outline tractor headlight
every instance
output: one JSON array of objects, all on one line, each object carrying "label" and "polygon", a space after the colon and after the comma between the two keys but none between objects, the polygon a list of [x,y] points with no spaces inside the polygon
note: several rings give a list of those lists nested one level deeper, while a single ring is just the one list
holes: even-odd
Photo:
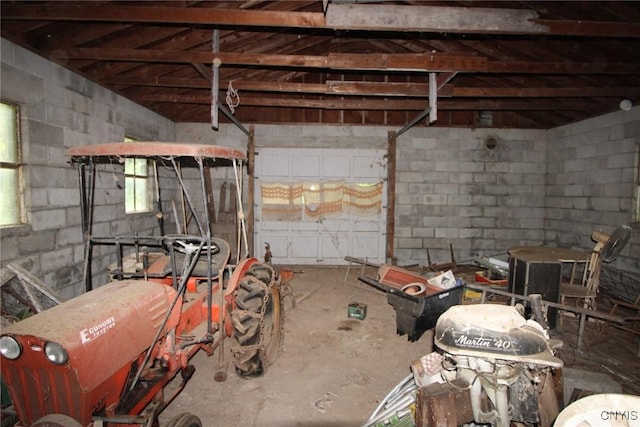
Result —
[{"label": "tractor headlight", "polygon": [[21,355],[22,349],[19,342],[14,338],[8,335],[0,337],[0,353],[6,358],[11,360],[15,360]]},{"label": "tractor headlight", "polygon": [[46,342],[44,347],[45,353],[48,359],[53,363],[57,365],[62,365],[68,363],[68,354],[62,345],[54,342]]}]

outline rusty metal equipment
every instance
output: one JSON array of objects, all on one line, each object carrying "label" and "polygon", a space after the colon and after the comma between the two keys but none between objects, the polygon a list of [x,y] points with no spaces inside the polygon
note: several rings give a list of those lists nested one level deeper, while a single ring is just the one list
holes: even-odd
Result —
[{"label": "rusty metal equipment", "polygon": [[396,328],[399,335],[407,335],[409,341],[417,341],[425,331],[434,327],[439,316],[448,308],[462,302],[464,287],[461,283],[457,283],[453,286],[446,289],[429,284],[426,276],[420,275],[399,267],[383,264],[378,271],[378,278],[363,276],[357,277],[361,281],[387,293],[387,302],[393,306],[396,312]]},{"label": "rusty metal equipment", "polygon": [[[283,332],[283,312],[279,273],[272,267],[248,256],[246,232],[240,196],[238,200],[238,247],[234,252],[225,240],[213,237],[209,215],[205,169],[223,163],[232,165],[238,181],[245,155],[236,149],[207,145],[137,142],[92,145],[70,149],[71,163],[77,168],[80,184],[82,228],[85,240],[84,269],[86,293],[3,329],[0,341],[2,378],[6,382],[20,426],[84,427],[89,426],[156,426],[159,414],[184,387],[195,370],[188,360],[201,349],[210,355],[220,349],[226,337],[230,339],[234,365],[238,374],[251,377],[262,374],[278,353]],[[152,169],[165,173],[154,181],[174,184],[173,193],[183,194],[195,229],[188,234],[143,235],[137,232],[122,236],[98,235],[94,223],[94,201],[104,189],[95,184],[99,173],[113,174],[113,167],[124,158],[143,158],[157,165]],[[103,256],[106,248],[112,248],[116,260],[110,274],[113,282],[94,288],[92,263],[97,247]],[[195,427],[203,425],[195,414],[182,414],[169,422],[168,427]],[[160,194],[157,188],[157,212],[152,212],[163,231],[165,226]],[[183,180],[182,169],[192,168],[199,179]]]}]

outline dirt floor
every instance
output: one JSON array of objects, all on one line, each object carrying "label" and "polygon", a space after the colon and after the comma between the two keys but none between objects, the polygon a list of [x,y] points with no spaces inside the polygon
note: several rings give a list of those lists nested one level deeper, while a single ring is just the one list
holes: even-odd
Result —
[{"label": "dirt floor", "polygon": [[[356,280],[361,266],[353,269],[345,282],[346,268],[305,267],[294,268],[296,275],[290,282],[297,304],[293,308],[290,299],[286,300],[285,340],[283,350],[275,362],[261,378],[243,379],[235,374],[229,350],[226,345],[223,367],[219,366],[219,353],[209,358],[201,351],[192,360],[197,372],[182,392],[160,416],[161,426],[177,414],[189,412],[199,416],[205,427],[228,426],[286,427],[291,426],[360,426],[367,420],[381,399],[410,372],[411,362],[432,351],[432,335],[430,330],[414,343],[396,334],[396,312],[387,302],[385,293]],[[640,364],[637,357],[638,337],[609,328],[606,333],[598,335],[598,324],[588,322],[583,350],[576,350],[576,320],[566,317],[561,331],[554,331],[553,335],[563,340],[564,346],[559,355],[569,367],[607,374],[622,386],[624,393],[640,395]],[[367,306],[366,317],[363,321],[348,317],[348,305],[353,301]],[[226,382],[216,382],[213,376],[223,368],[227,374]],[[375,277],[376,270],[369,267],[364,274]]]}]

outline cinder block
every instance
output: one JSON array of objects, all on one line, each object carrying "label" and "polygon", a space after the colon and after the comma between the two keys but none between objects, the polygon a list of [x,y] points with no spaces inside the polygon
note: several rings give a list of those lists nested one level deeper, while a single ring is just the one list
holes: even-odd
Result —
[{"label": "cinder block", "polygon": [[32,223],[33,231],[49,230],[61,228],[61,227],[65,226],[66,212],[64,209],[52,209],[48,210],[44,210],[36,211],[32,213]]},{"label": "cinder block", "polygon": [[21,240],[16,236],[11,236],[7,237],[5,233],[2,233],[2,238],[0,242],[0,254],[2,261],[7,263],[19,257],[18,242]]},{"label": "cinder block", "polygon": [[615,380],[608,375],[604,373],[595,372],[572,368],[563,368],[563,390],[565,407],[570,403],[572,394],[576,391],[591,392],[591,394],[604,393],[622,393],[622,388]]},{"label": "cinder block", "polygon": [[41,254],[39,264],[41,272],[47,273],[49,272],[53,272],[68,266],[69,262],[73,257],[73,250],[70,246],[65,248],[59,248],[54,251],[45,252]]},{"label": "cinder block", "polygon": [[53,250],[55,247],[55,230],[48,230],[21,236],[17,241],[17,245],[13,246],[4,237],[2,242],[3,246],[3,255],[2,253],[3,260],[9,259],[10,250],[18,249],[20,255],[24,255]]},{"label": "cinder block", "polygon": [[[49,80],[52,78],[53,68],[55,64],[47,60],[43,57],[35,54],[30,51],[23,49],[16,49],[14,52],[15,65],[30,74]],[[2,43],[5,43],[4,38]]]}]

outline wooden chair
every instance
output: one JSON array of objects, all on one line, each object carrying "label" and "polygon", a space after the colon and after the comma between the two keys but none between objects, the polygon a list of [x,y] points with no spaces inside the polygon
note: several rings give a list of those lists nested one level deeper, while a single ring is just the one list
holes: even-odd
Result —
[{"label": "wooden chair", "polygon": [[591,253],[590,257],[585,266],[581,282],[577,284],[570,283],[562,283],[560,287],[560,304],[567,305],[567,299],[572,299],[576,301],[576,305],[582,304],[583,308],[595,310],[596,300],[603,260],[601,254],[602,250],[610,237],[608,234],[598,231],[593,231],[592,238],[596,243]]},{"label": "wooden chair", "polygon": [[[560,303],[564,305],[567,303],[567,299],[574,299],[578,307],[580,303],[586,309],[596,310],[596,299],[600,282],[600,278],[603,262],[613,262],[629,240],[631,233],[631,227],[624,225],[619,227],[610,235],[600,231],[594,231],[592,234],[592,239],[596,244],[586,265],[581,284],[563,283],[560,287]],[[562,316],[559,321],[562,322]]]}]

